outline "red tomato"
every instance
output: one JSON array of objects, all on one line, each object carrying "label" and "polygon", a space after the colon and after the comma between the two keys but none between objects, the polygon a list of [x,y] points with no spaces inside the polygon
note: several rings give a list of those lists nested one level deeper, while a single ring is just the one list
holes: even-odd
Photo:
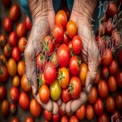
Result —
[{"label": "red tomato", "polygon": [[64,10],[59,10],[56,14],[56,15],[55,19],[56,18],[55,20],[56,24],[61,24],[61,26],[65,29],[67,22],[67,16]]},{"label": "red tomato", "polygon": [[24,23],[20,22],[17,26],[16,28],[16,32],[18,36],[18,37],[22,37],[26,36],[26,28]]},{"label": "red tomato", "polygon": [[13,27],[11,19],[9,17],[5,17],[3,21],[3,27],[6,33],[7,31],[7,33],[10,32],[12,29],[12,25]]},{"label": "red tomato", "polygon": [[19,48],[17,46],[13,48],[12,51],[12,57],[15,61],[19,61],[21,57],[21,53]]},{"label": "red tomato", "polygon": [[60,122],[68,122],[68,117],[66,116],[62,116]]},{"label": "red tomato", "polygon": [[33,117],[29,116],[27,116],[25,120],[25,122],[34,122],[34,121]]},{"label": "red tomato", "polygon": [[44,109],[43,114],[45,119],[49,121],[50,121],[52,117],[52,113]]},{"label": "red tomato", "polygon": [[67,67],[69,63],[70,57],[70,51],[67,45],[65,44],[61,44],[63,45],[60,45],[57,52],[58,58],[58,62],[60,67]]},{"label": "red tomato", "polygon": [[10,106],[10,112],[13,114],[15,114],[17,110],[17,107],[15,103],[11,103]]},{"label": "red tomato", "polygon": [[52,33],[53,33],[53,35],[54,39],[56,43],[60,43],[63,39],[63,33],[64,35],[63,27],[61,25],[57,24],[54,26]]},{"label": "red tomato", "polygon": [[98,97],[94,105],[94,110],[97,115],[101,115],[103,112],[104,111],[103,104],[102,100],[99,98]]},{"label": "red tomato", "polygon": [[74,54],[80,54],[82,50],[82,41],[80,37],[80,36],[77,35],[73,37],[72,42],[72,47]]},{"label": "red tomato", "polygon": [[25,25],[27,30],[30,31],[32,27],[32,23],[28,16],[26,16],[25,19]]},{"label": "red tomato", "polygon": [[56,52],[54,51],[50,57],[50,60],[56,68],[58,65],[58,57]]},{"label": "red tomato", "polygon": [[65,114],[64,110],[63,112],[61,105],[59,108],[59,112],[61,116],[64,116]]},{"label": "red tomato", "polygon": [[85,118],[86,108],[84,104],[75,112],[75,114],[79,120],[83,120]]},{"label": "red tomato", "polygon": [[66,33],[64,33],[63,39],[63,43],[67,45],[68,45],[69,39]]},{"label": "red tomato", "polygon": [[116,107],[120,110],[122,110],[122,94],[117,94],[115,97],[115,101]]},{"label": "red tomato", "polygon": [[5,99],[6,95],[6,88],[5,87],[1,85],[0,88],[0,100],[1,100]]},{"label": "red tomato", "polygon": [[81,90],[82,90],[81,83],[79,78],[75,76],[73,76],[72,78],[71,76],[69,87],[69,91],[71,95],[72,98],[75,99],[79,98]]},{"label": "red tomato", "polygon": [[79,122],[78,118],[74,115],[73,115],[69,118],[69,122]]},{"label": "red tomato", "polygon": [[77,27],[75,22],[71,20],[69,20],[66,26],[66,28],[68,35],[69,38],[72,38],[76,35],[77,31]]},{"label": "red tomato", "polygon": [[94,110],[92,106],[93,105],[87,105],[86,110],[86,119],[88,120],[92,120],[94,117]]},{"label": "red tomato", "polygon": [[101,80],[100,81],[98,84],[98,93],[101,98],[106,98],[108,95],[108,86],[106,82],[107,81]]},{"label": "red tomato", "polygon": [[18,46],[21,52],[24,52],[27,41],[28,40],[24,37],[21,37],[18,42]]},{"label": "red tomato", "polygon": [[19,103],[20,107],[24,110],[28,110],[29,109],[30,101],[28,94],[25,92],[21,92],[20,95],[19,99]]},{"label": "red tomato", "polygon": [[0,82],[6,82],[8,78],[8,72],[7,67],[3,65],[4,66],[0,65]]},{"label": "red tomato", "polygon": [[11,2],[10,0],[2,0],[2,2],[5,7],[9,7]]},{"label": "red tomato", "polygon": [[10,57],[12,52],[12,47],[8,44],[10,43],[6,43],[4,47],[3,52],[5,56],[6,57]]},{"label": "red tomato", "polygon": [[20,93],[19,94],[19,89],[17,87],[13,86],[12,88],[11,86],[10,93],[10,98],[13,100],[11,101],[18,102]]},{"label": "red tomato", "polygon": [[79,71],[80,71],[80,65],[81,63],[80,58],[79,60],[77,56],[72,56],[70,59],[69,68],[72,75],[78,75]]},{"label": "red tomato", "polygon": [[109,72],[111,75],[115,75],[117,73],[118,69],[118,65],[116,60],[112,60],[111,64],[109,66]]},{"label": "red tomato", "polygon": [[60,118],[59,112],[58,114],[53,114],[52,119],[53,117],[53,122],[59,122]]},{"label": "red tomato", "polygon": [[71,99],[71,95],[69,93],[68,89],[62,89],[61,93],[61,97],[62,101],[66,103]]},{"label": "red tomato", "polygon": [[47,62],[44,69],[44,76],[45,80],[48,85],[52,84],[54,82],[56,78],[56,69],[54,65],[50,62]]},{"label": "red tomato", "polygon": [[107,26],[105,28],[106,34],[110,35],[110,37],[113,31],[113,24],[111,19],[110,19],[106,22],[105,26]]},{"label": "red tomato", "polygon": [[33,98],[32,100],[31,98],[30,106],[30,110],[31,114],[35,117],[39,117],[41,113],[41,105],[36,101],[37,100]]},{"label": "red tomato", "polygon": [[0,47],[3,47],[4,46],[6,42],[6,38],[5,35],[1,34],[0,35]]},{"label": "red tomato", "polygon": [[122,88],[122,71],[119,71],[117,74],[116,78],[118,87]]},{"label": "red tomato", "polygon": [[120,49],[118,55],[118,61],[121,66],[122,66],[122,49]]},{"label": "red tomato", "polygon": [[11,47],[12,46],[13,47],[17,45],[18,39],[16,32],[12,31],[9,35],[8,37],[8,41]]},{"label": "red tomato", "polygon": [[16,21],[20,16],[20,9],[19,5],[15,4],[13,5],[12,5],[9,12],[9,16],[12,21]]},{"label": "red tomato", "polygon": [[104,66],[102,68],[102,77],[105,79],[107,79],[109,75],[109,72],[108,67]]},{"label": "red tomato", "polygon": [[18,117],[14,116],[15,117],[12,117],[10,122],[19,122],[19,121]]},{"label": "red tomato", "polygon": [[[105,113],[104,113],[99,116],[98,117],[98,122],[110,122],[109,116]],[[113,122],[115,122],[114,120]]]}]

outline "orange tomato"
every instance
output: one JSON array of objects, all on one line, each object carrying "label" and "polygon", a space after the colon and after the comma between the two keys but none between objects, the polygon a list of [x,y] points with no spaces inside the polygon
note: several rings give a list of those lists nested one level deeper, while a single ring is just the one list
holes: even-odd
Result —
[{"label": "orange tomato", "polygon": [[28,40],[24,37],[21,37],[18,42],[18,46],[21,52],[24,52],[27,41]]},{"label": "orange tomato", "polygon": [[13,78],[12,83],[13,81],[13,86],[14,86],[18,87],[20,84],[20,77],[17,75],[16,74]]},{"label": "orange tomato", "polygon": [[93,105],[87,105],[86,110],[86,116],[87,120],[92,120],[94,117],[94,110],[92,106]]},{"label": "orange tomato", "polygon": [[24,74],[25,68],[25,63],[22,59],[21,61],[19,61],[17,65],[17,69],[19,76],[22,76]]}]

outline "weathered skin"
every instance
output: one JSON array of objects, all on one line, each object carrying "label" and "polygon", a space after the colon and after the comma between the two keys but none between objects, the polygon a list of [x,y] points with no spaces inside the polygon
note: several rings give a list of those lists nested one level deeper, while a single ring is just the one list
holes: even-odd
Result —
[{"label": "weathered skin", "polygon": [[42,106],[44,108],[48,110],[48,111],[52,111],[54,114],[58,113],[58,105],[61,105],[63,111],[69,112],[73,112],[77,110],[83,103],[87,101],[89,93],[90,92],[92,87],[93,81],[95,79],[97,71],[98,58],[99,54],[95,39],[94,33],[93,33],[91,25],[92,20],[91,20],[95,7],[97,3],[97,0],[74,0],[73,10],[72,11],[70,19],[76,22],[78,27],[78,33],[81,38],[82,38],[83,44],[82,58],[88,65],[88,72],[86,80],[85,89],[80,95],[80,98],[76,100],[73,100],[67,103],[66,104],[61,102],[61,100],[57,101],[59,102],[54,102],[50,100],[47,104],[43,104],[40,100],[37,91],[38,90],[37,81],[36,67],[35,60],[36,55],[41,51],[40,44],[40,42],[42,42],[44,37],[50,32],[53,27],[55,23],[54,19],[55,17],[54,8],[53,10],[52,0],[28,0],[29,4],[30,11],[31,11],[33,25],[29,36],[27,45],[24,52],[26,67],[26,72],[28,80],[31,82],[34,96],[37,100]]}]

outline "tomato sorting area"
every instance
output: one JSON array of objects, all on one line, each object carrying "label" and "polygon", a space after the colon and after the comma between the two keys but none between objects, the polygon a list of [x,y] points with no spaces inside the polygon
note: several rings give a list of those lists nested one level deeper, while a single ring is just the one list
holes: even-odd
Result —
[{"label": "tomato sorting area", "polygon": [[[31,29],[31,23],[28,18],[24,14],[16,3],[19,4],[18,1],[11,1],[11,5],[7,8],[5,7],[10,0],[2,0],[8,2],[3,4],[0,0],[0,6],[2,11],[0,23],[0,79],[0,121],[3,122],[13,121],[28,122],[59,121],[63,122],[67,121],[72,122],[72,121],[87,122],[91,121],[106,122],[115,121],[121,119],[122,111],[122,90],[121,92],[122,84],[122,58],[121,35],[121,27],[119,22],[115,27],[112,22],[109,18],[113,18],[116,14],[118,15],[121,9],[118,10],[121,1],[114,2],[110,2],[106,13],[103,18],[96,35],[96,39],[100,52],[101,57],[98,63],[98,71],[91,91],[87,102],[85,103],[72,113],[64,113],[60,106],[58,114],[54,114],[44,109],[34,98],[32,94],[31,87],[27,78],[25,74],[25,63],[23,54],[25,45],[26,45],[28,35]],[[42,43],[43,51],[38,54],[36,58],[36,63],[39,74],[38,75],[39,91],[38,89],[40,101],[47,104],[49,100],[56,101],[60,98],[64,103],[68,103],[71,100],[77,100],[80,96],[80,92],[83,91],[88,70],[88,65],[81,60],[80,57],[82,51],[83,43],[82,37],[77,35],[77,26],[75,22],[67,19],[70,13],[65,9],[57,12],[55,19],[56,19],[56,23],[52,31],[51,35],[47,35],[44,39],[44,42]],[[63,16],[62,20],[59,15]]]}]

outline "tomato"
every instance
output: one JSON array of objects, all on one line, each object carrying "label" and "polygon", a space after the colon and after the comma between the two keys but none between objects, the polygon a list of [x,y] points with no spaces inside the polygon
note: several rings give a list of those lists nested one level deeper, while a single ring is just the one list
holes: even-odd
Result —
[{"label": "tomato", "polygon": [[12,51],[12,57],[15,61],[19,61],[21,57],[21,53],[19,48],[17,46],[13,48]]},{"label": "tomato", "polygon": [[44,84],[44,85],[41,86],[39,90],[39,96],[40,100],[44,103],[47,103],[49,100],[50,96],[50,92],[48,86]]},{"label": "tomato", "polygon": [[70,58],[69,67],[70,71],[72,75],[78,75],[80,68],[81,61],[77,56],[73,56]]},{"label": "tomato", "polygon": [[118,87],[122,88],[122,71],[119,71],[117,74],[116,78]]},{"label": "tomato", "polygon": [[69,63],[70,57],[70,51],[67,45],[65,44],[61,44],[63,45],[60,45],[57,52],[58,58],[58,62],[60,67],[67,67]]},{"label": "tomato", "polygon": [[94,104],[97,98],[97,91],[96,87],[92,87],[88,100],[90,104]]},{"label": "tomato", "polygon": [[78,118],[74,115],[73,115],[69,118],[69,122],[79,122]]},{"label": "tomato", "polygon": [[61,87],[62,88],[67,88],[67,87],[69,83],[69,72],[67,68],[63,67],[59,69],[58,74],[58,80]]},{"label": "tomato", "polygon": [[13,114],[15,114],[17,110],[17,107],[15,103],[11,103],[10,106],[10,112]]},{"label": "tomato", "polygon": [[17,65],[17,71],[19,76],[22,76],[24,74],[25,70],[25,62],[22,60],[20,60]]},{"label": "tomato", "polygon": [[63,9],[64,10],[67,16],[68,21],[70,18],[70,14],[71,14],[69,10],[65,5]]},{"label": "tomato", "polygon": [[56,68],[58,65],[58,57],[56,52],[54,51],[50,57],[50,60]]},{"label": "tomato", "polygon": [[19,5],[15,4],[13,5],[12,5],[9,12],[9,16],[12,21],[16,21],[20,16],[20,9]]},{"label": "tomato", "polygon": [[104,110],[103,106],[103,102],[102,102],[101,98],[97,98],[97,99],[94,105],[94,110],[97,115],[101,115],[102,114]]},{"label": "tomato", "polygon": [[18,41],[18,46],[21,52],[24,52],[27,41],[28,40],[24,37],[21,37]]},{"label": "tomato", "polygon": [[45,119],[49,121],[50,121],[52,117],[52,113],[44,109],[43,114]]},{"label": "tomato", "polygon": [[102,77],[105,79],[107,79],[109,75],[109,72],[108,67],[104,66],[102,68]]},{"label": "tomato", "polygon": [[12,86],[10,90],[10,97],[12,101],[17,102],[18,102],[20,93],[19,94],[19,89],[17,87],[13,86]]},{"label": "tomato", "polygon": [[[98,118],[98,122],[110,122],[109,116],[105,113],[101,114]],[[114,120],[113,122],[115,122]]]},{"label": "tomato", "polygon": [[56,69],[54,65],[50,62],[47,62],[44,69],[44,76],[45,80],[48,85],[52,84],[54,82],[56,78]]},{"label": "tomato", "polygon": [[116,3],[114,1],[110,1],[108,4],[107,11],[106,12],[109,17],[114,17],[116,14],[117,16],[118,10]]},{"label": "tomato", "polygon": [[98,84],[98,83],[100,80],[100,72],[98,71],[96,75],[96,77],[94,83],[94,84]]},{"label": "tomato", "polygon": [[115,108],[115,104],[114,99],[112,96],[108,96],[106,99],[105,104],[106,110],[111,113],[113,112]]},{"label": "tomato", "polygon": [[115,75],[117,73],[118,69],[118,65],[116,60],[112,60],[111,64],[109,66],[109,72],[111,75]]},{"label": "tomato", "polygon": [[87,105],[86,110],[86,119],[88,120],[92,120],[94,117],[94,110],[92,106],[93,105]]},{"label": "tomato", "polygon": [[115,103],[116,107],[120,110],[122,110],[122,94],[117,94],[115,97]]},{"label": "tomato", "polygon": [[29,116],[27,116],[25,120],[25,122],[34,122],[34,121],[33,117]]},{"label": "tomato", "polygon": [[107,66],[111,64],[113,58],[111,50],[107,49],[106,49],[103,54],[102,62],[104,66]]},{"label": "tomato", "polygon": [[117,89],[117,82],[114,76],[110,76],[108,79],[108,87],[110,91],[111,92],[115,92]]},{"label": "tomato", "polygon": [[60,10],[56,13],[55,20],[56,24],[61,24],[61,26],[65,29],[67,22],[67,16],[64,10]]},{"label": "tomato", "polygon": [[11,56],[12,48],[9,44],[10,43],[6,43],[4,47],[3,52],[5,56],[6,57],[10,57]]},{"label": "tomato", "polygon": [[52,37],[49,35],[45,37],[43,43],[43,51],[47,54],[45,55],[49,55],[53,52],[54,48],[54,43]]},{"label": "tomato", "polygon": [[88,66],[84,63],[81,63],[80,68],[79,75],[80,81],[81,79],[81,84],[84,85],[85,85],[85,82],[88,70]]},{"label": "tomato", "polygon": [[44,74],[42,73],[40,73],[37,79],[39,83],[39,87],[44,84],[46,83],[44,76]]},{"label": "tomato", "polygon": [[4,54],[1,54],[0,56],[0,60],[1,64],[6,65],[7,59]]},{"label": "tomato", "polygon": [[106,82],[107,81],[101,80],[100,81],[98,84],[98,93],[101,98],[106,98],[108,95],[108,86]]},{"label": "tomato", "polygon": [[[30,103],[30,99],[27,93],[25,92],[21,92],[20,95],[19,99],[19,103],[20,107],[24,110],[28,110],[29,108]],[[37,108],[36,107],[36,109],[37,109]]]},{"label": "tomato", "polygon": [[26,28],[24,23],[20,22],[17,26],[16,28],[16,32],[18,36],[18,37],[22,37],[26,36]]},{"label": "tomato", "polygon": [[61,97],[62,101],[66,103],[71,100],[71,95],[69,93],[68,88],[64,89],[62,89],[61,93]]},{"label": "tomato", "polygon": [[63,38],[63,43],[67,45],[68,45],[69,40],[70,41],[65,31]]},{"label": "tomato", "polygon": [[53,120],[53,122],[59,122],[60,118],[59,112],[58,114],[53,114],[52,118]]},{"label": "tomato", "polygon": [[6,82],[8,78],[8,71],[6,66],[4,66],[0,65],[0,82]]},{"label": "tomato", "polygon": [[81,82],[79,78],[75,76],[73,76],[72,78],[71,76],[69,87],[69,91],[71,95],[72,99],[76,99],[79,98],[81,90],[82,90]]},{"label": "tomato", "polygon": [[62,106],[60,106],[59,109],[59,113],[62,117],[63,116],[67,113],[62,110]]},{"label": "tomato", "polygon": [[18,87],[20,86],[20,77],[17,75],[15,75],[12,80],[13,84],[13,86]]},{"label": "tomato", "polygon": [[122,49],[120,49],[118,55],[118,61],[121,66],[122,66]]},{"label": "tomato", "polygon": [[77,35],[73,37],[72,42],[72,47],[74,54],[80,54],[82,50],[82,44],[83,46],[82,41],[80,37],[80,36]]},{"label": "tomato", "polygon": [[110,19],[106,22],[105,26],[105,30],[106,34],[107,34],[111,36],[111,35],[113,31],[113,24],[111,19]]},{"label": "tomato", "polygon": [[15,117],[12,117],[10,122],[19,122],[19,121],[18,117],[14,116]]},{"label": "tomato", "polygon": [[6,38],[4,34],[0,34],[0,47],[3,47],[4,46],[6,42]]},{"label": "tomato", "polygon": [[60,122],[68,122],[68,117],[66,116],[62,116]]},{"label": "tomato", "polygon": [[85,118],[86,108],[84,104],[82,105],[81,106],[75,113],[75,114],[79,120],[83,120]]},{"label": "tomato", "polygon": [[18,40],[18,36],[17,36],[16,32],[12,31],[9,35],[8,37],[8,41],[11,47],[12,46],[13,47],[17,45]]},{"label": "tomato", "polygon": [[10,106],[8,100],[6,100],[6,99],[2,101],[1,106],[1,112],[3,116],[7,116],[9,114],[9,110]]},{"label": "tomato", "polygon": [[0,100],[1,100],[5,99],[6,95],[7,92],[5,87],[1,85],[0,88]]},{"label": "tomato", "polygon": [[77,31],[77,26],[75,22],[71,20],[70,19],[67,23],[66,28],[68,35],[69,38],[72,38],[76,35]]},{"label": "tomato", "polygon": [[26,16],[24,21],[25,23],[26,28],[29,32],[30,31],[32,27],[32,23],[28,16]]},{"label": "tomato", "polygon": [[2,2],[5,7],[9,7],[11,2],[10,0],[2,0]]},{"label": "tomato", "polygon": [[31,98],[30,106],[30,110],[31,114],[35,117],[39,117],[41,113],[41,105],[36,101],[37,100],[33,98],[32,100]]},{"label": "tomato", "polygon": [[5,17],[3,21],[3,27],[5,31],[5,32],[9,33],[12,29],[13,26],[12,23],[11,19],[9,17]]},{"label": "tomato", "polygon": [[56,43],[60,43],[63,39],[63,35],[64,33],[63,28],[60,24],[56,24],[53,29],[52,32],[54,39]]},{"label": "tomato", "polygon": [[26,92],[30,92],[31,90],[31,85],[26,76],[26,74],[23,74],[22,78],[21,76],[21,86],[22,90]]},{"label": "tomato", "polygon": [[58,81],[59,80],[55,80],[50,86],[50,96],[52,100],[56,101],[60,98],[61,92],[61,88]]}]

